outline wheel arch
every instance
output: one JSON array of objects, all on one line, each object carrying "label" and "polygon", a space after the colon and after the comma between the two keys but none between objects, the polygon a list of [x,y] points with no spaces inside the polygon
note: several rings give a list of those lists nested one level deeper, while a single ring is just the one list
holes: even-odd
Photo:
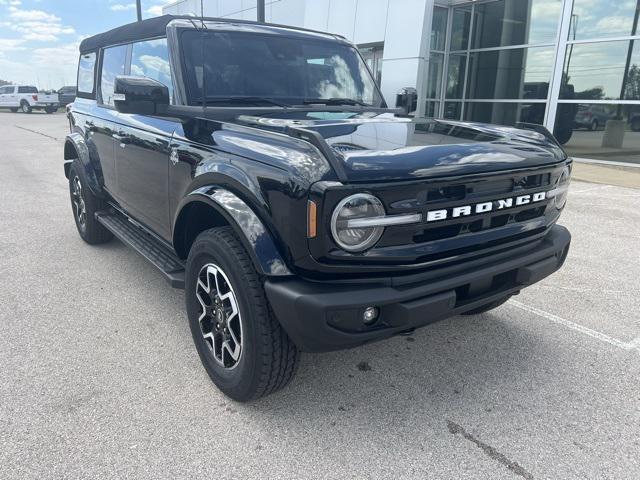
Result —
[{"label": "wheel arch", "polygon": [[78,159],[84,170],[89,187],[94,195],[100,198],[104,198],[104,193],[101,185],[102,179],[101,170],[95,168],[91,160],[89,147],[80,133],[74,132],[66,136],[64,147],[64,171],[66,178],[69,178],[69,172],[73,162]]},{"label": "wheel arch", "polygon": [[251,207],[231,191],[217,185],[209,185],[197,189],[186,195],[179,207],[173,227],[173,243],[174,249],[180,258],[186,258],[195,238],[203,231],[208,229],[227,225],[231,226],[249,254],[257,271],[262,275],[269,276],[286,276],[291,274],[284,260],[278,251],[273,237]]}]

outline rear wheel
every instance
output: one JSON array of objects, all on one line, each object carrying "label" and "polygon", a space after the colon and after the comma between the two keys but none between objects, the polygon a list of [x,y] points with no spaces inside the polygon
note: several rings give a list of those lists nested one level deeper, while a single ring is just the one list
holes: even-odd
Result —
[{"label": "rear wheel", "polygon": [[597,131],[599,126],[599,124],[597,120],[593,120],[591,124],[591,131]]},{"label": "rear wheel", "polygon": [[69,186],[71,202],[75,221],[79,234],[84,241],[90,244],[98,244],[105,243],[111,240],[113,236],[103,225],[99,223],[95,217],[96,212],[103,210],[107,207],[106,203],[92,193],[88,186],[82,165],[76,158],[69,171]]},{"label": "rear wheel", "polygon": [[32,108],[31,107],[27,101],[23,100],[20,105],[20,110],[22,113],[29,114],[32,112]]},{"label": "rear wheel", "polygon": [[502,298],[473,309],[466,312],[462,313],[462,315],[475,315],[487,312],[492,310],[502,305],[508,301],[511,297],[511,295]]},{"label": "rear wheel", "polygon": [[265,296],[262,283],[246,251],[230,226],[206,230],[197,237],[189,253],[186,270],[186,304],[190,327],[195,345],[204,367],[214,384],[226,395],[238,401],[247,401],[267,395],[285,386],[293,378],[299,355],[298,350],[274,317]]}]

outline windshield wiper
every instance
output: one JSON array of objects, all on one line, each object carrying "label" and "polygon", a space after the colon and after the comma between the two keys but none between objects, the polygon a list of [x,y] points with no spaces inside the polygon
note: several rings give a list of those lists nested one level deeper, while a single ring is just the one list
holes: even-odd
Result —
[{"label": "windshield wiper", "polygon": [[368,106],[372,106],[359,100],[348,98],[339,98],[330,98],[326,99],[322,98],[306,99],[302,103],[306,105],[311,104],[336,105],[349,105]]},{"label": "windshield wiper", "polygon": [[292,106],[269,98],[254,96],[236,96],[222,97],[214,96],[212,97],[206,97],[206,103],[209,104],[228,103],[229,104],[256,104],[265,103],[271,105],[287,108]]}]

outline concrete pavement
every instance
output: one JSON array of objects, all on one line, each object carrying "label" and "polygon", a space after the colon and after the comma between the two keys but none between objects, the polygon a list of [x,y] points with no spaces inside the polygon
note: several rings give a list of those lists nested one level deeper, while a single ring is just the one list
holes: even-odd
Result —
[{"label": "concrete pavement", "polygon": [[62,146],[67,127],[64,115],[0,113],[0,182],[0,477],[4,479],[51,478],[346,478],[488,478],[632,479],[640,477],[640,296],[640,190],[573,181],[568,206],[560,222],[570,227],[575,240],[564,269],[489,314],[449,319],[405,336],[347,351],[318,355],[303,355],[297,376],[285,390],[253,404],[237,404],[222,396],[210,382],[193,347],[184,310],[182,292],[170,288],[152,265],[117,241],[95,248],[82,242],[75,229],[62,168]]}]

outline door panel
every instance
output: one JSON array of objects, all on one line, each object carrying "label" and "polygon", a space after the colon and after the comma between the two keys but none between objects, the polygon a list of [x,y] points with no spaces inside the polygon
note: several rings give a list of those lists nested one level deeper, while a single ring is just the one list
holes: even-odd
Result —
[{"label": "door panel", "polygon": [[115,192],[116,182],[115,159],[115,149],[113,136],[113,123],[99,117],[84,115],[84,124],[85,136],[89,150],[93,160],[98,161],[104,178],[104,187],[113,197]]},{"label": "door panel", "polygon": [[130,213],[165,239],[170,239],[169,207],[168,202],[169,149],[171,135],[175,126],[173,122],[141,116],[120,114],[121,121],[114,132],[118,198],[123,205]]}]

